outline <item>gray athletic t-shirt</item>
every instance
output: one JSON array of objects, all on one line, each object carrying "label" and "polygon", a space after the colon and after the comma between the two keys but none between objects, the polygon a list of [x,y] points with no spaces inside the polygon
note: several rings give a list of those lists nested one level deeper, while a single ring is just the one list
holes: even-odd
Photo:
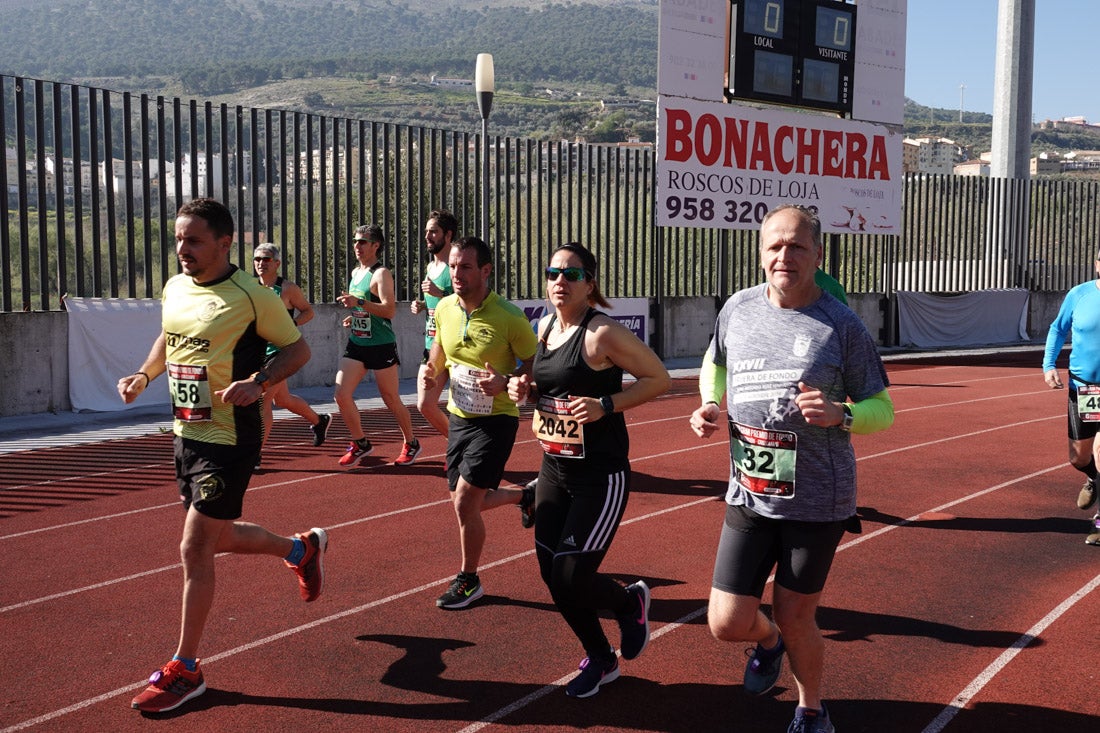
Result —
[{"label": "gray athletic t-shirt", "polygon": [[728,299],[718,316],[715,333],[705,357],[727,370],[726,396],[731,436],[731,477],[725,501],[732,505],[743,505],[766,517],[807,521],[841,521],[856,513],[855,458],[848,433],[837,427],[821,428],[806,423],[794,401],[800,381],[823,392],[831,401],[860,401],[886,389],[889,381],[873,340],[856,314],[827,293],[803,309],[781,309],[767,299],[766,283],[737,293]]}]

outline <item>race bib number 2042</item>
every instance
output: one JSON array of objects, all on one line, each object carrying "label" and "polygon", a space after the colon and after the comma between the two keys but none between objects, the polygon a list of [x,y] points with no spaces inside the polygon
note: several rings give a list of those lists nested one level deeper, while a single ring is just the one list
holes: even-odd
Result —
[{"label": "race bib number 2042", "polygon": [[543,396],[538,399],[532,423],[532,429],[545,454],[565,458],[579,459],[584,457],[584,441],[583,426],[571,414],[569,407],[569,400]]}]

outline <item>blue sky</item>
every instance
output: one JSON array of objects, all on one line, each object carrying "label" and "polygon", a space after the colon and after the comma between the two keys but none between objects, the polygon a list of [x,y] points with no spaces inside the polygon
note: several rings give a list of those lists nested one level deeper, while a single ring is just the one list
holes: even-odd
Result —
[{"label": "blue sky", "polygon": [[[964,85],[963,106],[968,111],[992,113],[993,105],[998,0],[907,0],[906,96],[921,104],[957,110],[960,104],[960,85]],[[1100,0],[1035,0],[1035,51],[1032,108],[1034,121],[1083,115],[1092,123],[1100,123],[1100,71],[1095,65],[1100,58]]]}]

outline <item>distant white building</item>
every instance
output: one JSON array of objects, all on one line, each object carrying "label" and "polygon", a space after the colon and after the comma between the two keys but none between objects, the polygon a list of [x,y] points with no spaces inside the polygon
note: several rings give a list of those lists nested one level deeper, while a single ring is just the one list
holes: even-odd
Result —
[{"label": "distant white building", "polygon": [[[224,192],[222,188],[222,164],[221,157],[216,155],[211,158],[208,165],[208,155],[203,151],[199,151],[194,160],[195,164],[194,184],[200,195],[206,195],[208,177],[212,175],[214,197],[224,198]],[[181,189],[185,199],[190,198],[192,188],[192,161],[190,153],[184,153],[180,161],[180,177]],[[164,190],[169,201],[174,202],[176,186],[176,169],[173,163],[169,162],[165,165],[163,180]],[[151,177],[155,173],[151,170]]]},{"label": "distant white building", "polygon": [[990,173],[990,165],[989,161],[978,159],[972,159],[955,165],[953,171],[955,175],[964,176],[983,176],[988,177]]},{"label": "distant white building", "polygon": [[958,147],[954,141],[946,138],[933,139],[929,138],[904,138],[903,143],[903,171],[908,172],[934,174],[952,174],[958,155]]},{"label": "distant white building", "polygon": [[433,74],[430,78],[430,83],[436,86],[458,88],[474,88],[474,82],[472,79],[440,78]]},{"label": "distant white building", "polygon": [[1061,157],[1055,154],[1042,153],[1030,159],[1030,176],[1052,175],[1057,174],[1062,172],[1063,164]]}]

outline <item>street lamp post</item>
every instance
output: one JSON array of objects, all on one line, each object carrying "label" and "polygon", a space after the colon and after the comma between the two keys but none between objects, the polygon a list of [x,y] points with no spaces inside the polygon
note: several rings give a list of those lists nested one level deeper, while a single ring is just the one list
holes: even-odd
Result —
[{"label": "street lamp post", "polygon": [[482,137],[483,160],[482,171],[482,238],[488,245],[489,241],[489,208],[490,195],[488,119],[490,114],[495,88],[495,81],[493,59],[492,55],[487,53],[481,53],[477,55],[475,78],[475,86],[482,123],[481,133]]}]

